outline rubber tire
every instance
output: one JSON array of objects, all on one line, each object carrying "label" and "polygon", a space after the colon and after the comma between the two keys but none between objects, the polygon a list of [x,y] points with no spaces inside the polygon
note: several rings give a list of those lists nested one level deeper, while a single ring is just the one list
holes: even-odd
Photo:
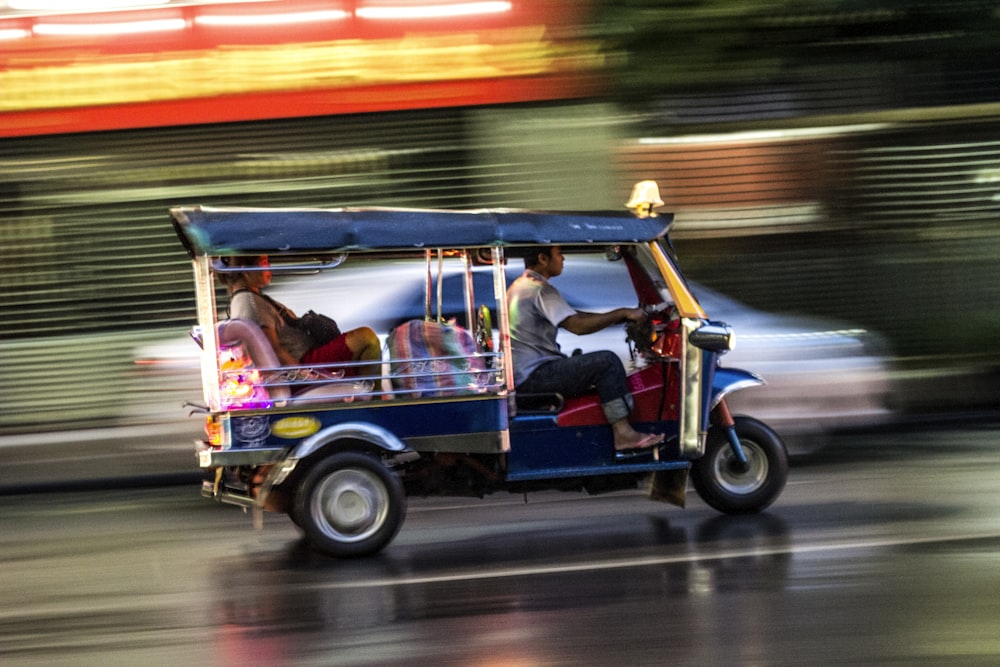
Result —
[{"label": "rubber tire", "polygon": [[402,480],[374,456],[358,452],[340,452],[322,459],[312,466],[301,482],[293,506],[293,516],[312,546],[326,555],[337,557],[358,557],[377,553],[393,539],[402,525],[406,512],[406,498]]},{"label": "rubber tire", "polygon": [[760,512],[774,502],[784,488],[788,473],[788,456],[783,443],[776,433],[760,421],[747,417],[735,417],[736,431],[749,464],[749,470],[744,473],[733,468],[734,456],[724,429],[713,426],[708,433],[704,456],[692,462],[691,479],[697,494],[711,507],[728,514]]}]

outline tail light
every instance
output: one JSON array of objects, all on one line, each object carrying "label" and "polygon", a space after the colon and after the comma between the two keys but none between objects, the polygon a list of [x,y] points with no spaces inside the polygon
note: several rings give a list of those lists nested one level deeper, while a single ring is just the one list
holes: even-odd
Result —
[{"label": "tail light", "polygon": [[255,409],[270,408],[274,404],[270,400],[260,372],[254,368],[249,356],[241,344],[220,348],[219,365],[221,370],[220,385],[220,396],[223,409]]},{"label": "tail light", "polygon": [[207,442],[211,447],[220,448],[227,448],[229,445],[229,439],[227,430],[228,420],[224,420],[217,415],[210,415],[206,417],[205,429]]}]

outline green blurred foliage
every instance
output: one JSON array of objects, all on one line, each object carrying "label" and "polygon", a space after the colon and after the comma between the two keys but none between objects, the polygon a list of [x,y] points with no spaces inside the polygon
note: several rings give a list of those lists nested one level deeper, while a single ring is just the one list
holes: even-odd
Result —
[{"label": "green blurred foliage", "polygon": [[599,0],[594,27],[611,51],[622,54],[615,78],[617,94],[634,101],[663,92],[712,89],[721,86],[791,82],[839,71],[850,73],[866,66],[907,65],[946,67],[992,66],[1000,41],[1000,2],[989,0],[954,2],[932,2],[925,0],[683,0],[633,0],[623,3]]}]

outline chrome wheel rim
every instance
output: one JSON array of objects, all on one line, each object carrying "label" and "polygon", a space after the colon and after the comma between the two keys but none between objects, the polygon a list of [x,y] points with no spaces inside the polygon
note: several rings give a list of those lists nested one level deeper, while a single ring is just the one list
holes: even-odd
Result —
[{"label": "chrome wheel rim", "polygon": [[759,489],[767,480],[769,468],[769,462],[763,449],[756,442],[741,440],[741,445],[747,460],[746,470],[742,469],[731,448],[727,446],[720,449],[713,462],[713,473],[720,487],[729,493],[737,495],[747,495]]},{"label": "chrome wheel rim", "polygon": [[386,521],[390,505],[389,494],[381,479],[373,473],[360,469],[348,468],[335,471],[323,479],[313,495],[310,509],[318,526],[326,536],[341,542],[354,542],[363,540],[375,534]]}]

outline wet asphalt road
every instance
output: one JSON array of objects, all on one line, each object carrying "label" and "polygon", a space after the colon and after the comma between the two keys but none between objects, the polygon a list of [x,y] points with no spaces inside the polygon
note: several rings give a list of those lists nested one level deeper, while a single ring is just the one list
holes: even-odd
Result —
[{"label": "wet asphalt road", "polygon": [[767,514],[725,518],[690,494],[685,511],[649,501],[639,491],[592,497],[574,494],[499,495],[484,499],[413,499],[403,531],[382,555],[362,560],[334,561],[310,553],[287,518],[269,514],[260,533],[242,511],[203,500],[194,486],[0,496],[0,664],[5,665],[620,665],[815,665],[819,664],[1000,665],[1000,429],[993,425],[967,429],[893,431],[840,441],[819,460],[794,466],[785,492]]}]

